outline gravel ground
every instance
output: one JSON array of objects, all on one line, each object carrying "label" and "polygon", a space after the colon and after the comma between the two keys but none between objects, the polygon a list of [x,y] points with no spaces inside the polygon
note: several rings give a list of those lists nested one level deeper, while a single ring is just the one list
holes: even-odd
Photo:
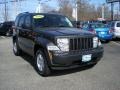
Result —
[{"label": "gravel ground", "polygon": [[42,77],[39,75],[37,73],[33,67],[33,59],[27,55],[24,55],[21,57],[14,56],[13,52],[12,51],[12,42],[11,38],[4,38],[0,39],[0,90],[120,90],[120,46],[119,44],[114,44],[116,43],[111,42],[107,44],[104,44],[104,50],[105,48],[104,56],[99,63],[95,66],[91,68],[87,67],[88,68],[78,68],[69,70],[55,71],[53,72],[51,76],[46,77]]}]

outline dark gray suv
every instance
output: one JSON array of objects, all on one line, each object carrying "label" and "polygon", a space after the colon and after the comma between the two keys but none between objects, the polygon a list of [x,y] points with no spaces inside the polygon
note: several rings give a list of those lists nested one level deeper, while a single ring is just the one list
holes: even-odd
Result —
[{"label": "dark gray suv", "polygon": [[59,70],[60,69],[66,69],[84,66],[90,65],[94,65],[95,64],[102,58],[103,54],[103,48],[99,39],[93,34],[89,32],[80,30],[76,28],[73,28],[73,26],[69,19],[66,17],[62,15],[53,14],[39,13],[22,13],[18,15],[15,21],[15,25],[13,29],[14,33],[13,38],[13,50],[15,55],[21,55],[22,52],[25,52],[30,55],[34,57],[35,67],[39,74],[43,76],[49,75],[51,70],[55,69]]}]

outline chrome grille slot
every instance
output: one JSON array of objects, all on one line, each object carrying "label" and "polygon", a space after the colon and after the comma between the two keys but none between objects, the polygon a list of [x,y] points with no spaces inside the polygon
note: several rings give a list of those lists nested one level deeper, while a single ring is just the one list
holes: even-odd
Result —
[{"label": "chrome grille slot", "polygon": [[70,38],[70,51],[74,51],[83,50],[92,49],[93,47],[93,39],[91,38],[81,37],[79,38]]}]

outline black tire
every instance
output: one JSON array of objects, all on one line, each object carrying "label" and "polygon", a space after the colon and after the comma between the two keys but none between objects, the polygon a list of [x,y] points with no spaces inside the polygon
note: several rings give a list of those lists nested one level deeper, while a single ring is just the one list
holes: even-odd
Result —
[{"label": "black tire", "polygon": [[14,41],[13,44],[13,51],[16,56],[20,56],[22,51],[20,49],[17,43],[17,41]]},{"label": "black tire", "polygon": [[[40,50],[37,50],[35,57],[35,69],[37,70],[38,74],[42,76],[46,76],[50,75],[51,71],[49,67],[48,66],[47,60],[45,56],[44,52],[39,49]],[[41,65],[40,66],[40,64],[41,64]]]},{"label": "black tire", "polygon": [[111,41],[109,40],[101,40],[102,43],[109,43]]}]

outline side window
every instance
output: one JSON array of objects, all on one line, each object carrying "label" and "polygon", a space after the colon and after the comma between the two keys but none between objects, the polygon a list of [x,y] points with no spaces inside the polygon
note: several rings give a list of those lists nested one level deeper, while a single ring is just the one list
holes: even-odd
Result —
[{"label": "side window", "polygon": [[24,16],[22,16],[19,20],[18,26],[21,27],[22,27],[22,26],[24,23]]},{"label": "side window", "polygon": [[25,28],[28,29],[30,28],[32,24],[31,21],[31,17],[30,16],[26,16],[25,21]]},{"label": "side window", "polygon": [[117,27],[120,27],[120,22],[118,22],[117,25]]},{"label": "side window", "polygon": [[15,26],[18,26],[19,17],[17,17],[15,21]]}]

